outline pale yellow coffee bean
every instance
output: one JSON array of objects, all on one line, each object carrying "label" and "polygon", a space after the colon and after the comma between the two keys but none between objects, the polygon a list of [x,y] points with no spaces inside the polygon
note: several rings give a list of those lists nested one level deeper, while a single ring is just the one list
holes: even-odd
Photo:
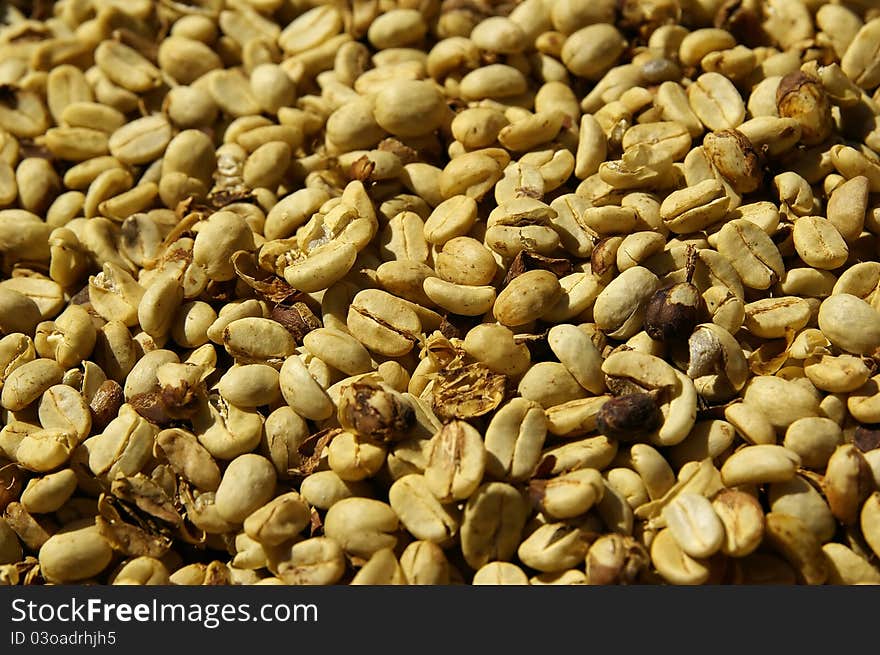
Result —
[{"label": "pale yellow coffee bean", "polygon": [[548,271],[540,270],[534,270],[522,274],[513,279],[498,295],[493,311],[497,320],[504,325],[509,326],[523,325],[537,319],[556,303],[561,292],[561,288],[557,277]]},{"label": "pale yellow coffee bean", "polygon": [[696,422],[691,432],[686,439],[669,450],[669,462],[677,466],[681,466],[688,461],[700,461],[708,457],[713,459],[721,454],[732,444],[736,434],[734,426],[726,421],[713,419]]},{"label": "pale yellow coffee bean", "polygon": [[207,45],[197,40],[181,36],[173,35],[162,40],[158,49],[157,61],[162,71],[182,85],[190,84],[206,73],[212,70],[222,68],[223,64],[218,54]]},{"label": "pale yellow coffee bean", "polygon": [[836,170],[848,179],[863,175],[869,180],[869,192],[876,193],[880,188],[880,163],[873,159],[868,157],[858,150],[849,146],[837,145],[831,148],[831,162]]},{"label": "pale yellow coffee bean", "polygon": [[334,411],[334,405],[325,391],[311,375],[304,361],[298,356],[291,356],[286,358],[279,372],[279,381],[281,392],[286,402],[299,414],[305,418],[316,420],[322,420],[330,417]]},{"label": "pale yellow coffee bean", "polygon": [[60,583],[72,583],[97,575],[109,565],[113,556],[113,550],[94,525],[87,525],[82,527],[71,527],[59,531],[43,544],[39,551],[39,559],[42,572],[47,579]]},{"label": "pale yellow coffee bean", "polygon": [[774,376],[762,375],[753,377],[747,384],[743,393],[744,401],[760,410],[775,428],[780,429],[786,428],[799,418],[818,415],[818,398],[811,385],[807,388],[794,382]]},{"label": "pale yellow coffee bean", "polygon": [[634,509],[650,501],[644,482],[639,474],[629,468],[619,467],[606,471],[605,476],[609,487],[613,488],[617,494],[623,497],[630,508]]},{"label": "pale yellow coffee bean", "polygon": [[166,111],[171,122],[183,129],[199,127],[213,123],[219,110],[212,96],[204,89],[193,86],[178,86],[171,89],[165,97]]},{"label": "pale yellow coffee bean", "polygon": [[113,126],[113,119],[109,119],[106,124],[109,129],[104,130],[83,126],[59,127],[48,130],[45,136],[46,146],[53,154],[62,159],[70,161],[80,162],[108,154],[108,141],[107,134],[122,126],[124,122]]},{"label": "pale yellow coffee bean", "polygon": [[220,516],[231,523],[241,523],[255,510],[262,506],[271,498],[275,491],[276,477],[274,467],[266,458],[253,454],[246,454],[233,459],[226,468],[216,493],[215,505]]},{"label": "pale yellow coffee bean", "polygon": [[24,89],[19,89],[12,91],[11,102],[0,107],[0,126],[16,137],[23,138],[33,138],[44,133],[49,125],[49,116],[45,106],[40,96],[32,91]]},{"label": "pale yellow coffee bean", "polygon": [[624,238],[616,252],[616,262],[618,271],[622,272],[628,269],[643,263],[653,255],[662,251],[666,244],[666,239],[661,235],[655,232],[636,232]]},{"label": "pale yellow coffee bean", "polygon": [[88,451],[88,466],[96,476],[105,476],[112,481],[117,475],[133,475],[139,471],[150,457],[154,439],[158,432],[158,428],[141,417],[130,404],[126,403],[120,407],[118,415],[105,427],[103,432],[86,440],[84,444]]},{"label": "pale yellow coffee bean", "polygon": [[676,161],[684,157],[690,149],[691,143],[691,136],[684,125],[670,121],[658,121],[635,125],[625,131],[621,144],[624,149],[633,148],[639,145],[645,145],[650,147],[648,163],[660,163],[666,161]]},{"label": "pale yellow coffee bean", "polygon": [[856,34],[843,56],[841,62],[841,68],[846,75],[862,88],[868,89],[876,86],[880,78],[880,72],[877,65],[877,36],[880,32],[880,23],[876,18],[863,25]]},{"label": "pale yellow coffee bean", "polygon": [[804,372],[816,388],[834,393],[845,393],[854,391],[866,383],[870,376],[870,371],[861,359],[850,355],[840,355],[836,357],[828,355],[823,355],[819,357],[811,357],[804,361]]},{"label": "pale yellow coffee bean", "polygon": [[682,585],[697,585],[705,583],[709,579],[710,573],[709,568],[705,563],[691,557],[682,550],[672,533],[669,529],[664,529],[657,533],[652,542],[650,549],[650,558],[659,573],[668,583]]},{"label": "pale yellow coffee bean", "polygon": [[526,372],[531,362],[530,352],[525,344],[515,341],[513,332],[508,328],[502,325],[485,323],[476,326],[468,332],[465,337],[463,347],[470,356],[486,365],[493,371],[514,377],[518,377]]},{"label": "pale yellow coffee bean", "polygon": [[869,181],[866,176],[858,176],[844,182],[833,191],[828,201],[826,212],[828,220],[838,231],[849,244],[856,239],[864,227],[868,199]]},{"label": "pale yellow coffee bean", "polygon": [[538,403],[546,409],[570,401],[585,397],[587,393],[585,389],[579,385],[576,378],[568,371],[564,365],[554,362],[540,362],[533,365],[523,376],[518,386],[518,390],[521,396]]},{"label": "pale yellow coffee bean", "polygon": [[134,395],[160,390],[157,375],[158,368],[167,363],[179,363],[179,356],[172,351],[164,349],[157,349],[144,354],[137,360],[130,370],[124,381],[124,394],[126,399],[131,399]]},{"label": "pale yellow coffee bean", "polygon": [[459,90],[465,100],[479,100],[487,98],[503,98],[518,95],[526,91],[527,83],[522,73],[516,68],[503,64],[492,64],[471,71],[461,79]]},{"label": "pale yellow coffee bean", "polygon": [[822,485],[828,504],[835,518],[846,526],[857,522],[860,503],[874,490],[874,482],[871,470],[860,450],[852,444],[844,444],[837,447],[828,460]]},{"label": "pale yellow coffee bean", "polygon": [[860,527],[865,540],[875,555],[880,551],[880,492],[875,491],[864,503],[860,512]]},{"label": "pale yellow coffee bean", "polygon": [[440,252],[435,255],[435,268],[438,276],[449,282],[460,284],[477,286],[490,284],[498,270],[498,266],[490,251],[477,240],[469,237],[455,237],[443,244]]},{"label": "pale yellow coffee bean", "polygon": [[472,580],[471,584],[476,585],[490,585],[494,586],[503,585],[526,585],[530,584],[529,580],[525,573],[515,564],[508,562],[489,562],[477,570]]},{"label": "pale yellow coffee bean", "polygon": [[506,150],[494,149],[483,149],[469,152],[454,158],[445,166],[438,179],[439,191],[445,200],[457,195],[464,195],[479,201],[486,195],[503,176],[503,169],[509,162],[509,156]]},{"label": "pale yellow coffee bean", "polygon": [[41,318],[41,312],[36,302],[24,294],[13,289],[0,287],[0,309],[2,309],[2,317],[0,317],[0,330],[5,334],[21,333],[26,334],[33,334],[34,330]]},{"label": "pale yellow coffee bean", "polygon": [[[376,277],[382,288],[392,294],[414,303],[423,307],[430,307],[434,304],[425,293],[423,286],[426,279],[436,276],[434,270],[422,263],[409,260],[394,260],[381,264],[376,270]],[[494,268],[495,263],[493,258],[492,264]]]},{"label": "pale yellow coffee bean", "polygon": [[605,159],[607,152],[607,138],[599,123],[592,114],[585,114],[581,117],[579,137],[576,155],[575,175],[580,179],[585,179],[598,172],[599,166]]},{"label": "pale yellow coffee bean", "polygon": [[76,102],[90,102],[94,99],[91,89],[82,71],[78,68],[69,64],[62,64],[49,71],[46,81],[46,92],[48,109],[57,123],[60,123],[64,108],[69,104]]},{"label": "pale yellow coffee bean", "polygon": [[526,48],[526,34],[520,26],[506,17],[497,16],[485,19],[476,26],[471,34],[471,38],[478,47],[485,50],[506,54],[512,54],[520,52]]},{"label": "pale yellow coffee bean", "polygon": [[376,551],[360,569],[351,581],[350,585],[403,585],[408,584],[405,574],[392,549],[388,548]]},{"label": "pale yellow coffee bean", "polygon": [[546,408],[547,429],[551,434],[567,438],[584,436],[596,429],[598,416],[601,407],[610,397],[604,395],[594,397],[572,400]]},{"label": "pale yellow coffee bean", "polygon": [[51,387],[44,391],[38,403],[37,411],[40,423],[45,429],[58,428],[73,436],[75,440],[84,439],[89,433],[92,423],[91,414],[84,398],[78,391],[68,385],[60,384]]},{"label": "pale yellow coffee bean", "polygon": [[370,497],[370,487],[368,483],[352,481],[343,481],[333,470],[315,472],[304,479],[300,489],[303,498],[311,505],[320,509],[328,509],[337,502],[345,498],[358,497]]},{"label": "pale yellow coffee bean", "polygon": [[440,585],[449,584],[450,574],[450,565],[442,549],[431,541],[419,540],[411,543],[405,548],[400,558],[400,565],[409,584],[418,585]]},{"label": "pale yellow coffee bean", "polygon": [[745,219],[736,219],[725,224],[718,234],[717,249],[730,263],[740,276],[744,285],[756,289],[766,289],[784,276],[785,269],[778,249],[767,234],[753,223]]},{"label": "pale yellow coffee bean", "polygon": [[249,81],[243,71],[238,69],[220,69],[210,72],[197,81],[203,81],[202,86],[212,97],[217,106],[226,113],[234,117],[240,117],[258,114],[261,108],[259,103],[252,93]]},{"label": "pale yellow coffee bean", "polygon": [[868,584],[880,584],[880,571],[862,556],[843,544],[833,542],[822,545],[822,549],[828,562],[828,583],[837,585]]},{"label": "pale yellow coffee bean", "polygon": [[651,271],[641,266],[636,266],[626,270],[614,279],[596,298],[594,309],[594,318],[598,326],[612,338],[625,339],[637,333],[641,327],[647,307],[647,302],[659,286],[659,280]]},{"label": "pale yellow coffee bean", "polygon": [[823,271],[805,267],[786,270],[786,275],[780,282],[780,289],[784,294],[807,297],[824,298],[831,295],[833,288],[837,281],[837,277],[828,271]]},{"label": "pale yellow coffee bean", "polygon": [[721,468],[721,476],[725,485],[730,487],[748,484],[759,484],[771,482],[784,482],[793,478],[800,463],[800,459],[797,454],[781,446],[773,445],[752,445],[740,449],[727,458]]},{"label": "pale yellow coffee bean", "polygon": [[224,329],[222,335],[223,344],[229,353],[244,363],[280,361],[294,353],[295,341],[292,335],[279,323],[270,319],[259,317],[246,317],[231,321]]},{"label": "pale yellow coffee bean", "polygon": [[111,581],[112,585],[170,585],[169,570],[159,559],[147,556],[141,556],[129,560],[116,572]]},{"label": "pale yellow coffee bean", "polygon": [[354,481],[363,480],[376,474],[385,462],[387,452],[385,447],[357,434],[350,432],[343,432],[334,437],[328,448],[328,463],[333,471],[344,481]]},{"label": "pale yellow coffee bean", "polygon": [[593,25],[589,25],[569,35],[562,47],[560,55],[563,62],[569,71],[578,76],[593,80],[598,80],[612,67],[623,52],[626,43],[624,37],[614,26],[609,24],[600,23]]},{"label": "pale yellow coffee bean", "polygon": [[417,336],[421,331],[421,322],[417,314],[401,300],[383,291],[369,289],[358,292],[352,301],[348,313],[347,324],[349,332],[367,348],[379,354],[394,357],[403,355],[410,351]]},{"label": "pale yellow coffee bean", "polygon": [[163,115],[152,115],[132,121],[114,131],[109,140],[109,149],[111,154],[122,163],[132,165],[149,163],[160,156],[172,138],[171,126]]},{"label": "pale yellow coffee bean", "polygon": [[291,252],[291,263],[284,268],[283,275],[288,284],[297,289],[308,293],[325,290],[343,278],[351,269],[357,257],[357,249],[353,244],[338,240],[332,240],[314,248],[306,256],[300,252],[295,254]]},{"label": "pale yellow coffee bean", "polygon": [[718,73],[708,72],[699,76],[687,90],[688,99],[692,110],[704,125],[711,130],[718,130],[735,128],[742,123],[745,117],[745,107],[742,98],[731,81]]},{"label": "pale yellow coffee bean", "polygon": [[355,375],[372,370],[371,358],[367,350],[352,336],[344,332],[330,328],[319,328],[308,333],[303,339],[303,344],[312,352],[330,365],[348,375]]},{"label": "pale yellow coffee bean", "polygon": [[310,518],[309,507],[297,492],[290,492],[285,494],[278,496],[248,516],[244,521],[244,529],[248,536],[264,545],[272,546],[280,544],[289,539],[295,538],[309,523]]},{"label": "pale yellow coffee bean", "polygon": [[519,491],[513,486],[498,482],[491,482],[481,486],[467,501],[460,530],[461,548],[466,561],[471,568],[478,569],[492,561],[506,562],[513,558],[521,541],[521,536],[528,514],[528,506]]},{"label": "pale yellow coffee bean", "polygon": [[538,463],[547,431],[545,414],[538,404],[516,397],[497,411],[488,425],[485,436],[486,460],[487,471],[496,476],[509,475],[511,479],[521,479],[531,474]]},{"label": "pale yellow coffee bean", "polygon": [[281,547],[277,557],[271,549],[269,555],[269,566],[275,570],[279,578],[286,584],[296,585],[311,584],[334,584],[344,575],[346,568],[345,553],[337,542],[327,537],[313,537],[293,544],[290,548]]},{"label": "pale yellow coffee bean", "polygon": [[4,383],[0,403],[6,409],[13,411],[18,411],[25,408],[34,401],[48,388],[62,381],[63,370],[54,360],[42,358],[25,363],[13,370],[7,377]]},{"label": "pale yellow coffee bean", "polygon": [[280,394],[279,379],[278,371],[270,366],[262,364],[233,365],[220,379],[217,384],[217,391],[229,402],[240,407],[254,407],[273,404]]},{"label": "pale yellow coffee bean", "polygon": [[501,129],[498,135],[498,141],[506,148],[511,151],[525,151],[530,150],[543,143],[550,141],[559,133],[564,117],[561,112],[538,112],[530,116],[524,117],[513,122]]},{"label": "pale yellow coffee bean", "polygon": [[810,308],[807,302],[800,298],[788,296],[782,296],[775,298],[765,298],[745,305],[745,316],[744,325],[754,335],[762,338],[769,339],[784,337],[787,329],[799,330],[805,326],[810,318]]},{"label": "pale yellow coffee bean", "polygon": [[384,548],[393,548],[398,540],[394,533],[398,527],[399,519],[391,507],[385,503],[367,498],[348,498],[337,501],[330,507],[324,521],[325,532],[326,536],[338,543],[347,553],[361,557],[367,557]]},{"label": "pale yellow coffee bean", "polygon": [[367,36],[371,44],[378,49],[401,47],[417,43],[426,33],[427,27],[421,12],[414,9],[404,9],[400,8],[388,11],[379,15],[370,25]]},{"label": "pale yellow coffee bean", "polygon": [[200,301],[191,301],[182,304],[175,316],[171,328],[171,336],[178,345],[187,348],[196,348],[203,345],[209,341],[208,330],[217,319],[217,315],[214,309],[207,303]]},{"label": "pale yellow coffee bean", "polygon": [[815,268],[826,270],[832,270],[837,268],[845,262],[849,254],[849,248],[837,228],[829,220],[814,216],[799,217],[795,222],[793,233],[794,244],[798,254],[804,262]]},{"label": "pale yellow coffee bean", "polygon": [[548,333],[548,344],[560,361],[583,387],[594,394],[601,394],[605,389],[605,383],[601,368],[602,362],[601,354],[592,341],[583,331],[573,325],[567,324],[553,326]]},{"label": "pale yellow coffee bean", "polygon": [[771,511],[794,516],[802,520],[810,529],[821,543],[831,540],[837,528],[837,523],[827,503],[820,493],[811,484],[807,479],[797,476],[791,480],[784,482],[778,482],[768,485],[768,495]]},{"label": "pale yellow coffee bean", "polygon": [[764,516],[762,507],[755,497],[745,492],[734,489],[724,489],[712,499],[712,506],[724,527],[724,539],[721,545],[721,552],[732,557],[744,557],[755,551],[762,541],[764,528]]},{"label": "pale yellow coffee bean", "polygon": [[617,452],[618,444],[602,435],[595,437],[591,437],[547,448],[542,452],[542,463],[552,467],[549,474],[558,474],[566,471],[584,468],[594,468],[601,471],[610,464]]},{"label": "pale yellow coffee bean", "polygon": [[281,47],[289,56],[306,51],[319,45],[334,35],[339,33],[342,28],[343,20],[338,10],[331,6],[319,6],[302,13],[287,25],[281,32],[278,40]]},{"label": "pale yellow coffee bean", "polygon": [[630,450],[631,467],[640,475],[650,499],[657,499],[663,497],[675,484],[675,475],[671,468],[658,450],[646,444],[634,444]]},{"label": "pale yellow coffee bean", "polygon": [[271,141],[260,146],[248,156],[243,171],[243,178],[246,184],[252,187],[261,187],[273,189],[277,186],[286,171],[291,159],[291,149],[288,143],[281,141]]},{"label": "pale yellow coffee bean", "polygon": [[414,474],[405,476],[396,480],[389,490],[389,502],[403,525],[413,536],[441,545],[449,543],[457,532],[460,519],[458,512],[453,506],[442,506],[427,486],[426,477]]},{"label": "pale yellow coffee bean", "polygon": [[766,536],[768,543],[774,547],[794,568],[797,572],[799,577],[807,584],[821,584],[826,581],[828,574],[828,567],[818,540],[804,523],[798,518],[784,514],[773,512],[766,515]]},{"label": "pale yellow coffee bean", "polygon": [[465,235],[472,229],[477,217],[477,205],[474,199],[466,195],[454,195],[437,205],[425,222],[424,229],[425,238],[430,244],[443,245],[452,238]]},{"label": "pale yellow coffee bean", "polygon": [[162,275],[147,288],[138,306],[138,320],[144,332],[155,338],[161,338],[166,336],[170,330],[173,319],[183,300],[184,291],[179,281],[170,275]]},{"label": "pale yellow coffee bean", "polygon": [[337,108],[327,119],[326,125],[327,139],[335,148],[345,151],[371,147],[377,144],[387,133],[376,121],[373,112],[374,103],[372,98],[360,98],[350,101]]},{"label": "pale yellow coffee bean", "polygon": [[529,486],[530,495],[544,513],[555,519],[568,519],[576,517],[585,513],[597,503],[601,501],[605,487],[601,475],[597,470],[588,468],[575,471],[547,480],[533,480]]},{"label": "pale yellow coffee bean", "polygon": [[134,49],[120,42],[107,40],[99,44],[95,50],[95,62],[106,76],[113,82],[126,89],[135,93],[142,93],[157,87],[160,83],[161,76],[159,70]]},{"label": "pale yellow coffee bean", "polygon": [[454,314],[465,316],[477,316],[485,314],[496,304],[496,295],[495,288],[491,286],[474,286],[454,283],[435,277],[427,277],[423,284],[423,289],[428,298],[438,306]]},{"label": "pale yellow coffee bean", "polygon": [[[17,292],[32,300],[36,305],[42,316],[47,318],[57,314],[64,306],[64,292],[56,282],[39,275],[19,276],[0,282],[0,288]],[[66,328],[71,324],[66,320]]]},{"label": "pale yellow coffee bean", "polygon": [[777,438],[775,428],[760,409],[752,405],[744,403],[736,403],[725,408],[724,417],[748,443],[757,445],[762,444],[776,445]]},{"label": "pale yellow coffee bean", "polygon": [[829,418],[816,416],[798,419],[791,424],[786,431],[783,446],[799,455],[804,466],[815,469],[824,469],[832,453],[843,441],[843,433],[837,423]]},{"label": "pale yellow coffee bean", "polygon": [[428,458],[424,474],[426,488],[441,501],[445,503],[470,497],[482,481],[486,458],[482,437],[477,430],[464,421],[454,420],[446,425],[434,435],[428,453]]},{"label": "pale yellow coffee bean", "polygon": [[307,222],[311,215],[319,209],[321,205],[330,198],[324,190],[306,188],[298,190],[281,199],[267,212],[263,235],[268,239],[284,238],[291,235],[301,225]]},{"label": "pale yellow coffee bean", "polygon": [[428,244],[424,236],[424,225],[422,219],[413,212],[405,211],[393,216],[381,233],[380,251],[383,257],[388,260],[409,260],[424,263],[428,261]]},{"label": "pale yellow coffee bean", "polygon": [[847,293],[840,293],[831,296],[823,301],[820,307],[818,317],[819,330],[836,346],[846,351],[857,355],[870,354],[880,345],[880,313],[862,299]]},{"label": "pale yellow coffee bean", "polygon": [[0,382],[4,382],[11,372],[23,364],[34,360],[36,356],[35,346],[31,338],[21,333],[15,333],[6,336],[0,339]]},{"label": "pale yellow coffee bean", "polygon": [[679,47],[679,59],[687,66],[693,66],[697,64],[707,55],[711,52],[732,48],[737,44],[733,36],[725,30],[714,28],[704,28],[696,30],[685,36]]},{"label": "pale yellow coffee bean", "polygon": [[59,509],[70,497],[76,489],[77,483],[76,475],[72,469],[64,469],[39,478],[34,478],[30,480],[21,495],[21,503],[28,512],[39,514],[50,513]]},{"label": "pale yellow coffee bean", "polygon": [[389,82],[376,94],[374,114],[376,121],[381,128],[394,135],[405,137],[415,137],[430,133],[438,127],[445,117],[446,109],[442,94],[434,83],[428,81],[401,80]]},{"label": "pale yellow coffee bean", "polygon": [[219,485],[221,477],[219,468],[209,453],[198,441],[194,435],[179,428],[172,428],[160,431],[156,437],[156,443],[173,469],[180,475],[200,490],[209,491],[215,491]]},{"label": "pale yellow coffee bean", "polygon": [[545,572],[556,572],[568,569],[583,561],[588,549],[588,544],[583,540],[581,532],[577,528],[561,523],[551,523],[543,525],[533,532],[522,542],[517,550],[517,555],[522,562],[531,568]]},{"label": "pale yellow coffee bean", "polygon": [[502,112],[490,107],[476,107],[466,109],[456,115],[451,124],[452,135],[468,149],[475,149],[490,146],[495,142],[501,129],[505,127],[509,122]]},{"label": "pale yellow coffee bean", "polygon": [[711,556],[721,548],[725,538],[725,528],[709,500],[703,496],[692,493],[681,493],[662,509],[662,515],[670,531],[680,547],[686,554],[696,558],[705,558]]}]

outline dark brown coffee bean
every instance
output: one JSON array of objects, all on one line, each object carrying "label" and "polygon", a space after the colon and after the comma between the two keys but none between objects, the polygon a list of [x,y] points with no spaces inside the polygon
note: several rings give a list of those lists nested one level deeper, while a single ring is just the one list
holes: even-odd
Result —
[{"label": "dark brown coffee bean", "polygon": [[607,401],[602,407],[597,418],[597,425],[601,433],[609,437],[625,440],[632,440],[643,434],[652,430],[660,425],[662,418],[661,413],[652,395],[647,393],[631,393]]},{"label": "dark brown coffee bean", "polygon": [[684,339],[690,336],[694,328],[699,322],[701,313],[704,307],[704,301],[697,287],[688,282],[682,282],[659,290],[653,295],[648,304],[645,317],[644,326],[645,330],[652,339],[663,341],[670,341],[676,339]]}]

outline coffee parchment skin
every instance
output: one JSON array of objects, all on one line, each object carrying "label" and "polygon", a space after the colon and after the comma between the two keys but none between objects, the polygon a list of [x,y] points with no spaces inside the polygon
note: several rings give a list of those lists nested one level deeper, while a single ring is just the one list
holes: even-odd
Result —
[{"label": "coffee parchment skin", "polygon": [[880,11],[868,1],[513,0],[495,3],[430,0],[214,0],[203,3],[61,0],[7,7],[0,39],[0,584],[872,584],[880,581],[880,373]]}]

